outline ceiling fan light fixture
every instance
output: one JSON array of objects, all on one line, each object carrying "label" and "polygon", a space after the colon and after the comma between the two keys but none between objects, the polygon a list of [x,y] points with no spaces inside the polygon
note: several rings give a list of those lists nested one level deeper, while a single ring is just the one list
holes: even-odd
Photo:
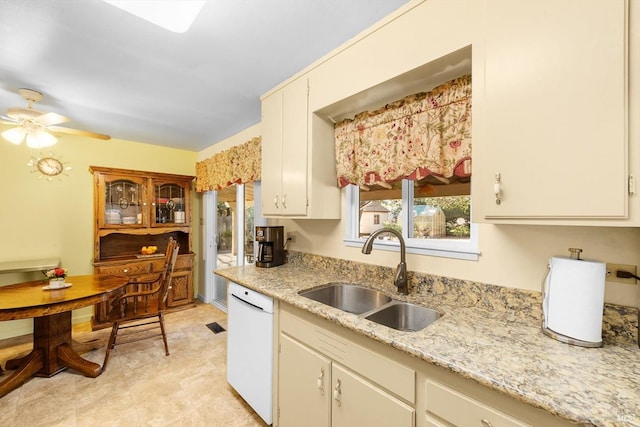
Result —
[{"label": "ceiling fan light fixture", "polygon": [[35,129],[28,132],[26,137],[28,147],[37,149],[49,147],[55,145],[57,141],[56,137],[42,129]]},{"label": "ceiling fan light fixture", "polygon": [[2,137],[13,144],[18,145],[22,143],[27,132],[23,127],[15,127],[5,131],[1,133]]}]

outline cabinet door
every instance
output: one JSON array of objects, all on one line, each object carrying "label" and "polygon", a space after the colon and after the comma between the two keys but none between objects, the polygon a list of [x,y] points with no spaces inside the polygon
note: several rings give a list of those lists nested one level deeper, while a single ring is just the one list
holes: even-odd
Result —
[{"label": "cabinet door", "polygon": [[171,286],[167,299],[167,307],[175,307],[193,302],[193,292],[192,275],[190,271],[186,272],[177,272],[173,274]]},{"label": "cabinet door", "polygon": [[300,78],[287,85],[284,89],[283,99],[282,158],[282,214],[286,216],[305,216],[307,212],[307,199],[308,127],[308,79]]},{"label": "cabinet door", "polygon": [[156,227],[179,226],[184,226],[190,224],[190,182],[185,181],[152,179],[151,182],[151,226]]},{"label": "cabinet door", "polygon": [[333,362],[332,369],[332,427],[349,427],[356,426],[379,427],[412,427],[415,423],[415,410],[357,375]]},{"label": "cabinet door", "polygon": [[146,227],[148,222],[148,212],[146,202],[146,178],[116,175],[96,174],[97,186],[95,194],[97,204],[96,219],[99,228],[137,228]]},{"label": "cabinet door", "polygon": [[282,89],[272,94],[262,101],[262,206],[262,214],[266,216],[305,216],[307,212],[307,197],[308,111],[307,107],[308,95],[307,78],[300,78],[290,83]]},{"label": "cabinet door", "polygon": [[282,183],[282,91],[279,91],[262,100],[262,170],[261,175],[262,215],[280,215],[280,202]]},{"label": "cabinet door", "polygon": [[300,426],[313,427],[330,427],[331,399],[331,365],[329,359],[323,356],[284,334],[280,334],[279,377],[279,427],[296,427]]},{"label": "cabinet door", "polygon": [[427,426],[431,427],[452,426],[483,426],[506,427],[527,427],[525,423],[482,403],[475,400],[455,390],[427,379],[426,386],[426,393],[427,409],[426,418]]},{"label": "cabinet door", "polygon": [[[526,2],[507,0],[486,0],[484,76],[474,74],[474,86],[485,90],[473,94],[480,108],[477,120],[485,120],[484,125],[473,126],[483,136],[474,147],[474,159],[474,198],[481,197],[479,221],[505,218],[562,219],[571,218],[598,219],[602,218],[621,219],[627,216],[627,182],[628,168],[626,126],[627,107],[626,92],[626,38],[625,27],[627,8],[625,0],[545,0]],[[497,204],[494,192],[495,175],[500,173],[501,203]]]}]

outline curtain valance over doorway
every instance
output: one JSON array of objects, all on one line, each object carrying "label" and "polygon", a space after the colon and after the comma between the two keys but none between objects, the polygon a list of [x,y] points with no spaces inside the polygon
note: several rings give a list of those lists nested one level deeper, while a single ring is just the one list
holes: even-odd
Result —
[{"label": "curtain valance over doorway", "polygon": [[255,137],[245,143],[231,148],[216,154],[208,159],[196,163],[196,192],[202,192],[220,190],[235,184],[242,184],[260,180],[261,178],[261,137]]}]

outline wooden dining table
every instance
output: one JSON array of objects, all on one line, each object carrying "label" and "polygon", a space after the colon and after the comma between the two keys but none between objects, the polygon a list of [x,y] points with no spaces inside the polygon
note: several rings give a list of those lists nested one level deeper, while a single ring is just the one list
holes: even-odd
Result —
[{"label": "wooden dining table", "polygon": [[15,370],[0,382],[0,398],[19,386],[32,376],[50,377],[66,369],[71,368],[88,377],[94,378],[102,374],[102,366],[82,358],[72,347],[72,327],[71,316],[73,310],[105,301],[124,290],[128,280],[126,276],[106,275],[84,275],[66,277],[67,288],[59,289],[48,289],[48,282],[40,280],[15,284],[0,286],[0,321],[34,318],[33,349],[29,354],[23,357],[7,361],[5,367],[9,370]]}]

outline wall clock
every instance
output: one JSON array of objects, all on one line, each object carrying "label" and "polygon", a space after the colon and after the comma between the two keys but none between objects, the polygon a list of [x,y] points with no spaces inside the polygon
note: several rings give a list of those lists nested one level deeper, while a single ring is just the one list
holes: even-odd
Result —
[{"label": "wall clock", "polygon": [[61,161],[53,157],[44,157],[37,161],[36,165],[39,172],[44,175],[53,177],[58,175],[63,172],[64,167]]},{"label": "wall clock", "polygon": [[32,157],[30,161],[26,165],[33,168],[32,173],[39,173],[38,179],[44,178],[48,181],[52,181],[56,176],[60,181],[63,176],[68,176],[68,172],[72,170],[71,166],[65,165],[69,162],[64,162],[59,158],[54,155],[52,152],[46,154],[42,154],[38,157]]}]

